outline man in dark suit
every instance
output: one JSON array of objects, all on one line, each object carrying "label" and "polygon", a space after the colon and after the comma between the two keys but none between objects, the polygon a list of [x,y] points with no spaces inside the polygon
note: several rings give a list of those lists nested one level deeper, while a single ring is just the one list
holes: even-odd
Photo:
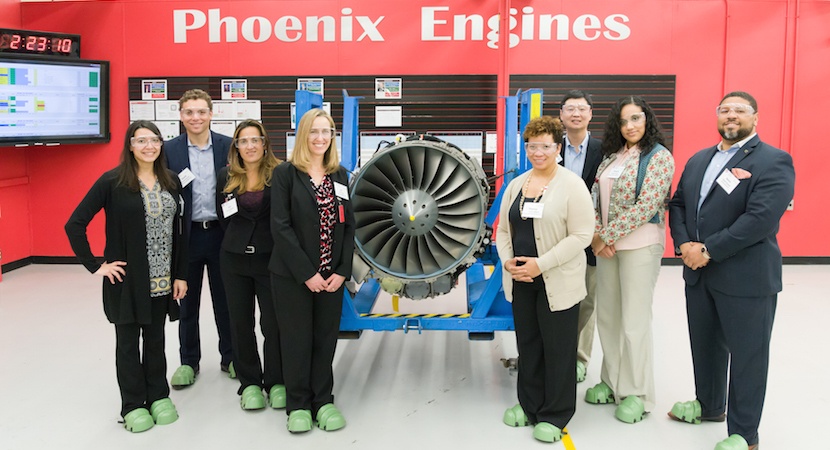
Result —
[{"label": "man in dark suit", "polygon": [[[566,130],[562,147],[562,158],[558,163],[582,177],[589,192],[594,183],[598,166],[602,160],[601,149],[601,141],[590,136],[588,129],[592,116],[592,100],[591,95],[579,90],[571,90],[564,95],[561,104],[560,118]],[[586,280],[587,295],[580,303],[578,325],[577,382],[585,381],[588,364],[591,356],[596,318],[595,310],[596,296],[596,258],[589,245],[585,250],[587,258]]]},{"label": "man in dark suit", "polygon": [[227,164],[231,138],[209,130],[212,117],[212,100],[204,90],[194,89],[184,93],[179,102],[181,120],[186,130],[183,134],[165,143],[164,148],[168,167],[179,175],[183,188],[182,195],[184,202],[184,228],[189,237],[188,295],[181,301],[181,314],[179,329],[181,366],[176,370],[170,384],[177,389],[194,384],[201,357],[199,318],[201,292],[204,269],[207,267],[212,302],[219,339],[219,350],[221,355],[220,368],[233,378],[231,333],[227,302],[219,266],[219,256],[223,233],[218,221],[215,198],[216,186],[216,173]]},{"label": "man in dark suit", "polygon": [[670,225],[676,253],[683,258],[688,321],[696,388],[696,400],[676,403],[668,415],[673,419],[690,423],[705,421],[724,421],[728,398],[728,438],[717,444],[716,450],[752,450],[758,446],[758,430],[765,396],[769,359],[769,346],[778,293],[782,290],[782,256],[776,240],[780,220],[793,196],[795,175],[792,158],[789,154],[762,142],[756,133],[758,110],[756,100],[746,92],[727,93],[717,108],[717,122],[722,141],[718,145],[698,152],[687,163],[670,206]]}]

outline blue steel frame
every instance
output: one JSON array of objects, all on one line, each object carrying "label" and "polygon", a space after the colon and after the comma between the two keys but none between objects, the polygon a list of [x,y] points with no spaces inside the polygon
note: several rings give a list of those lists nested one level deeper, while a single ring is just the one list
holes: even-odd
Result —
[{"label": "blue steel frame", "polygon": [[[514,331],[512,310],[504,295],[502,283],[502,266],[493,243],[486,247],[484,254],[465,272],[469,314],[457,315],[427,314],[390,314],[372,315],[371,311],[380,291],[380,285],[373,279],[364,282],[352,298],[348,291],[344,295],[340,327],[341,334],[345,336],[359,335],[363,330],[383,331],[438,330],[466,330],[470,339],[492,339],[495,331]],[[484,221],[492,227],[497,217],[504,189],[516,175],[528,170],[523,143],[519,146],[516,130],[523,130],[529,120],[541,114],[542,90],[532,89],[524,92],[518,91],[516,96],[503,98],[505,105],[504,178],[503,187],[497,194]],[[344,89],[343,161],[346,168],[353,171],[358,155],[357,137],[358,133],[358,97],[349,97]],[[489,279],[485,278],[485,265],[492,265],[494,269]],[[519,120],[519,105],[522,113]]]}]

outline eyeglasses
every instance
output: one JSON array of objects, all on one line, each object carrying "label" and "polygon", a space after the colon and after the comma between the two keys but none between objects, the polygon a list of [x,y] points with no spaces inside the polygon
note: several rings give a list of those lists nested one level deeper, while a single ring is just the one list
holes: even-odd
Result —
[{"label": "eyeglasses", "polygon": [[261,136],[251,137],[241,138],[235,139],[234,142],[237,148],[241,148],[246,147],[250,145],[256,146],[265,144],[265,137]]},{"label": "eyeglasses", "polygon": [[732,112],[739,116],[748,116],[754,114],[754,110],[752,106],[744,104],[738,103],[730,103],[728,104],[721,104],[716,108],[716,112],[718,116],[723,117],[728,116]]},{"label": "eyeglasses", "polygon": [[330,138],[334,133],[334,129],[330,128],[327,128],[323,129],[311,129],[309,134],[313,138],[321,137],[326,138]]},{"label": "eyeglasses", "polygon": [[205,108],[201,109],[184,109],[180,110],[181,115],[188,118],[196,116],[197,117],[205,117],[209,115],[210,109]]},{"label": "eyeglasses", "polygon": [[642,124],[645,120],[645,113],[636,113],[632,114],[626,119],[621,118],[619,122],[621,127],[623,127],[630,123],[636,125]]},{"label": "eyeglasses", "polygon": [[576,105],[566,105],[561,108],[563,112],[569,115],[573,114],[577,111],[583,114],[588,112],[591,110],[591,106],[584,104],[580,104]]},{"label": "eyeglasses", "polygon": [[131,145],[137,148],[144,148],[151,144],[154,147],[160,147],[162,142],[161,138],[157,136],[143,136],[139,137],[134,137],[130,138]]},{"label": "eyeglasses", "polygon": [[556,144],[550,143],[526,143],[526,153],[545,152],[550,152],[556,148]]}]

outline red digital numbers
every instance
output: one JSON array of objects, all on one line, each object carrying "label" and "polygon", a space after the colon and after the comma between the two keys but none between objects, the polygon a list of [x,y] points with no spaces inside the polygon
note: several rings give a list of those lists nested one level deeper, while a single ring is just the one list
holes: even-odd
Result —
[{"label": "red digital numbers", "polygon": [[75,39],[68,37],[61,37],[39,34],[18,33],[10,31],[3,30],[0,33],[0,51],[4,51],[19,53],[32,53],[60,55],[70,56],[74,53],[76,57],[78,50],[75,44]]}]

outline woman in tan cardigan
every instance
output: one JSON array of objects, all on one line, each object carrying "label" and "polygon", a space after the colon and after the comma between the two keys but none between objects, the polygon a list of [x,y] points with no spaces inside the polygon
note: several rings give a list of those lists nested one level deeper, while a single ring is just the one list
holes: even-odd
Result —
[{"label": "woman in tan cardigan", "polygon": [[529,122],[523,136],[527,153],[532,169],[513,180],[506,188],[501,206],[497,234],[497,250],[503,265],[503,286],[506,297],[512,304],[519,357],[517,392],[519,403],[505,412],[503,421],[510,426],[534,425],[533,437],[540,441],[553,442],[561,439],[563,430],[575,412],[576,396],[576,372],[572,369],[576,363],[579,303],[586,295],[584,279],[586,264],[584,249],[590,242],[594,226],[593,210],[590,195],[582,179],[568,170],[560,170],[558,160],[564,129],[560,121],[549,116],[543,116]]}]

